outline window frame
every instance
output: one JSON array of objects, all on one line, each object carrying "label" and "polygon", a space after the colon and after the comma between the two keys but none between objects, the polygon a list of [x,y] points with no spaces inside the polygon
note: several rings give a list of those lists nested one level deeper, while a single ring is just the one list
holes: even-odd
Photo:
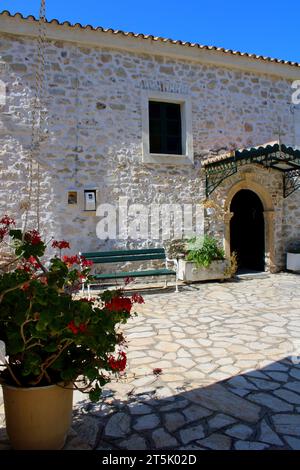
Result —
[{"label": "window frame", "polygon": [[[177,150],[175,154],[182,155],[182,105],[179,103],[174,103],[149,100],[149,136],[150,152],[157,154],[165,153],[168,154],[172,154],[173,152],[169,150],[169,141],[170,137],[176,140],[176,144]],[[171,122],[176,126],[175,132],[171,135],[169,127]],[[153,108],[153,104],[158,113],[158,117],[150,113]],[[168,115],[172,106],[174,112],[172,118]],[[153,152],[153,147],[160,147],[160,151]],[[155,142],[156,138],[159,138],[159,145]],[[156,128],[153,133],[153,127],[151,124]]]},{"label": "window frame", "polygon": [[[172,93],[149,90],[142,90],[142,136],[143,158],[143,162],[148,163],[153,163],[173,165],[180,165],[193,164],[194,159],[193,152],[192,118],[191,101],[189,96],[181,94]],[[181,140],[182,146],[182,154],[170,154],[150,153],[150,141],[149,110],[149,101],[153,101],[180,104],[181,110],[181,128],[182,136]]]}]

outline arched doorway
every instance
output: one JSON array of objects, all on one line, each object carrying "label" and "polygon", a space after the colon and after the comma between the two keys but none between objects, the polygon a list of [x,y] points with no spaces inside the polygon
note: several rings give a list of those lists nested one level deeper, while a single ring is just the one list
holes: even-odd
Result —
[{"label": "arched doorway", "polygon": [[237,253],[238,263],[239,269],[244,270],[264,271],[265,267],[265,243],[264,210],[262,202],[255,192],[247,189],[240,189],[232,199],[230,206],[230,211],[233,215],[230,222],[230,250]]}]

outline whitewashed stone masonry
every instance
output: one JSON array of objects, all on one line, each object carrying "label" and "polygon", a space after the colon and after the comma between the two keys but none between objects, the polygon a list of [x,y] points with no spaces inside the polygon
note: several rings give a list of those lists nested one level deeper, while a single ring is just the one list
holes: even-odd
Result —
[{"label": "whitewashed stone masonry", "polygon": [[[42,179],[40,196],[42,229],[47,235],[70,240],[74,250],[90,250],[113,246],[112,241],[102,242],[96,238],[95,226],[98,220],[95,215],[84,211],[83,195],[84,189],[97,189],[97,203],[117,203],[120,196],[127,196],[130,203],[199,203],[205,198],[205,182],[200,159],[214,153],[249,146],[253,146],[277,139],[279,126],[284,143],[293,144],[295,137],[294,117],[291,108],[291,79],[201,63],[194,61],[98,46],[81,47],[79,43],[49,40],[46,46],[45,124],[41,156]],[[17,215],[20,223],[27,199],[28,171],[28,154],[31,132],[31,105],[34,92],[34,67],[36,59],[36,43],[33,38],[0,33],[0,77],[6,84],[6,104],[0,108],[0,167],[1,175],[0,200],[1,212]],[[194,163],[183,165],[142,163],[142,93],[145,88],[158,87],[188,95],[192,108],[192,130]],[[286,242],[300,233],[299,192],[279,204],[282,209],[282,239]],[[78,205],[67,205],[68,190],[78,190]],[[118,245],[128,247],[133,244],[119,240]],[[34,209],[30,220],[34,226]],[[152,240],[143,240],[143,244],[148,245]],[[161,241],[153,241],[159,246]]]}]

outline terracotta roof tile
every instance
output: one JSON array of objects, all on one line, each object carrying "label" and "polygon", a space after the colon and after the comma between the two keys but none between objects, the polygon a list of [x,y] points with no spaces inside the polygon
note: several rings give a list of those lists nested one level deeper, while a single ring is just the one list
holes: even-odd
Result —
[{"label": "terracotta roof tile", "polygon": [[[300,67],[300,63],[265,56],[222,48],[220,47],[203,45],[180,40],[176,40],[168,38],[158,37],[151,35],[147,35],[139,33],[127,32],[120,30],[115,30],[110,28],[96,27],[89,25],[83,25],[79,23],[72,24],[68,21],[60,22],[56,19],[52,19],[46,23],[74,28],[86,29],[94,31],[98,31],[113,34],[145,39],[145,40],[156,41],[189,47],[198,48],[202,50],[210,50],[238,56],[250,58],[256,60],[260,60],[297,67]],[[5,10],[0,13],[1,16],[7,16],[28,21],[39,21],[32,15],[25,17],[21,13],[11,14],[9,11]]]}]

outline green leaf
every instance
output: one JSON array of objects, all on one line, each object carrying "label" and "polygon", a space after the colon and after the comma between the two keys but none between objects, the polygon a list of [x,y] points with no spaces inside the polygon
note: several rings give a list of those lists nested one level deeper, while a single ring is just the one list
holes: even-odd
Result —
[{"label": "green leaf", "polygon": [[55,352],[57,349],[57,344],[54,342],[50,343],[49,343],[44,346],[44,350],[47,352]]},{"label": "green leaf", "polygon": [[62,371],[61,374],[61,378],[67,382],[69,382],[75,380],[77,377],[77,372],[75,367],[69,367],[69,368]]},{"label": "green leaf", "polygon": [[13,332],[9,332],[7,335],[7,340],[6,347],[8,356],[9,355],[14,355],[16,354],[24,351],[25,347],[24,343],[20,335],[19,331],[15,331]]},{"label": "green leaf", "polygon": [[97,386],[89,392],[89,397],[92,402],[96,402],[99,401],[100,398],[102,393],[102,390]]},{"label": "green leaf", "polygon": [[104,377],[100,377],[98,380],[99,383],[102,388],[107,383],[109,382],[109,379],[105,379]]},{"label": "green leaf", "polygon": [[23,377],[25,377],[31,374],[31,370],[30,368],[26,368],[25,365],[22,369],[21,373]]},{"label": "green leaf", "polygon": [[43,321],[44,320],[39,320],[36,325],[36,330],[39,332],[43,332],[47,327],[47,322]]},{"label": "green leaf", "polygon": [[98,377],[99,373],[98,369],[94,367],[87,367],[85,370],[85,374],[88,379],[92,381],[96,379]]},{"label": "green leaf", "polygon": [[44,329],[41,330],[43,331],[37,331],[39,330],[35,327],[34,331],[31,333],[31,337],[34,338],[46,341],[47,340],[49,336],[48,337],[48,332],[44,331]]},{"label": "green leaf", "polygon": [[23,306],[21,301],[18,305],[18,307],[24,308],[24,310],[17,310],[14,317],[15,322],[19,325],[22,325],[24,321],[24,312],[26,312],[28,308],[28,304],[27,306],[24,302]]},{"label": "green leaf", "polygon": [[214,238],[207,236],[203,237],[194,237],[188,241],[188,249],[187,260],[195,262],[197,266],[209,267],[212,261],[217,260],[224,260],[224,250],[218,246],[218,241]]},{"label": "green leaf", "polygon": [[11,229],[9,232],[10,237],[11,237],[16,240],[20,240],[21,242],[22,238],[22,231],[18,229]]},{"label": "green leaf", "polygon": [[63,357],[61,356],[57,358],[53,364],[52,362],[51,368],[55,370],[62,370],[64,366],[65,361]]}]

